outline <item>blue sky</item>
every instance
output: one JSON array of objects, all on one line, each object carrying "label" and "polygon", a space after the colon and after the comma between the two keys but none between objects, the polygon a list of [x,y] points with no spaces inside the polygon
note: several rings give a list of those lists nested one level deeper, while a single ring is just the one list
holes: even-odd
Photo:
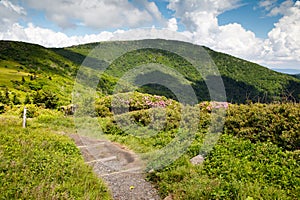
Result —
[{"label": "blue sky", "polygon": [[16,40],[40,44],[49,47],[59,47],[91,42],[111,40],[113,38],[140,39],[147,38],[160,38],[185,40],[197,44],[207,46],[215,50],[231,54],[258,63],[267,67],[272,68],[300,71],[300,40],[298,36],[300,29],[300,0],[294,0],[173,0],[71,0],[0,0],[0,39],[9,40]]},{"label": "blue sky", "polygon": [[[240,23],[245,29],[253,31],[256,35],[258,37],[263,38],[267,38],[267,36],[268,32],[272,30],[274,27],[274,23],[278,22],[278,21],[282,16],[281,14],[274,16],[267,16],[267,14],[263,8],[258,7],[258,5],[259,1],[253,1],[249,0],[251,1],[243,1],[244,5],[236,9],[235,9],[225,12],[218,16],[220,25],[225,25],[231,23]],[[279,5],[284,1],[277,1],[276,4]]]}]

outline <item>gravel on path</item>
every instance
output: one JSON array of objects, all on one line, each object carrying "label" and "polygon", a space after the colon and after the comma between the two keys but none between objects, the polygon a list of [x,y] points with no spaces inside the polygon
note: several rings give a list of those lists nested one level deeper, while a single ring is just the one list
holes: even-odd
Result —
[{"label": "gravel on path", "polygon": [[160,198],[157,191],[151,183],[145,180],[146,175],[143,171],[143,165],[136,154],[120,144],[105,140],[94,139],[78,135],[79,134],[74,134],[70,137],[74,139],[76,144],[81,151],[84,158],[87,163],[92,166],[96,174],[104,180],[107,184],[110,190],[114,200],[160,200]]}]

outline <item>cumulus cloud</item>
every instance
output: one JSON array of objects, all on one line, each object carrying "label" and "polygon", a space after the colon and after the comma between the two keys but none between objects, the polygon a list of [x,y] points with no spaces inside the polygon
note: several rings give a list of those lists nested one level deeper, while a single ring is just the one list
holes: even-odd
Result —
[{"label": "cumulus cloud", "polygon": [[0,40],[9,40],[22,41],[32,43],[39,44],[46,47],[63,47],[94,42],[113,40],[130,40],[153,39],[168,39],[191,42],[189,33],[179,33],[171,30],[165,29],[158,29],[154,27],[153,28],[133,29],[125,31],[123,30],[119,30],[112,32],[104,31],[97,34],[91,34],[83,36],[68,36],[61,32],[56,32],[52,30],[35,26],[31,23],[28,24],[27,27],[24,27],[15,22],[6,32],[0,32]]},{"label": "cumulus cloud", "polygon": [[285,1],[279,8],[285,7],[281,12],[286,15],[284,15],[275,26],[268,34],[268,38],[265,45],[266,53],[265,57],[269,60],[279,60],[277,61],[293,60],[300,61],[300,40],[299,36],[300,30],[300,1],[295,2],[293,5],[286,9],[285,4],[290,1]]},{"label": "cumulus cloud", "polygon": [[22,26],[15,22],[6,32],[0,32],[0,40],[9,40],[22,41],[32,43],[39,44],[46,47],[63,47],[80,44],[88,43],[92,42],[107,41],[112,37],[114,33],[105,31],[98,34],[93,34],[82,36],[72,36],[70,37],[65,34],[61,32],[56,32],[49,29],[42,28],[34,26],[33,24],[29,23],[27,27]]},{"label": "cumulus cloud", "polygon": [[217,50],[229,53],[234,55],[246,57],[250,54],[252,58],[257,55],[263,49],[258,48],[262,43],[261,39],[256,38],[254,33],[248,30],[245,30],[240,24],[234,23],[221,26],[218,23],[218,15],[227,11],[238,7],[241,5],[239,0],[205,0],[201,1],[193,0],[171,0],[168,6],[171,9],[175,11],[175,16],[181,19],[180,20],[188,29],[193,35],[193,41],[198,44],[205,45]]},{"label": "cumulus cloud", "polygon": [[260,1],[258,6],[266,10],[269,16],[284,15],[269,33],[267,39],[257,38],[253,32],[245,29],[242,25],[235,23],[226,24],[222,26],[218,24],[218,15],[227,11],[241,6],[240,0],[205,0],[201,1],[191,0],[171,0],[168,8],[175,11],[175,15],[187,28],[192,34],[192,38],[193,42],[201,45],[205,45],[219,51],[225,52],[249,60],[263,64],[270,67],[283,67],[289,63],[293,63],[293,67],[299,67],[294,64],[300,61],[300,39],[298,36],[300,32],[300,1],[287,0],[276,7],[276,0],[270,0]]},{"label": "cumulus cloud", "polygon": [[177,21],[176,18],[171,18],[170,20],[169,18],[167,25],[167,29],[173,31],[177,31],[178,29]]},{"label": "cumulus cloud", "polygon": [[42,0],[40,1],[32,0],[27,1],[28,6],[35,9],[42,10],[46,13],[47,18],[61,27],[64,28],[74,27],[79,23],[84,26],[98,28],[102,29],[126,27],[132,28],[142,26],[151,26],[155,22],[161,22],[163,18],[155,3],[146,1],[147,0],[136,1],[138,4],[131,3],[126,0],[80,0],[82,1],[74,0]]},{"label": "cumulus cloud", "polygon": [[292,0],[288,0],[284,1],[282,4],[281,3],[279,7],[275,6],[274,8],[273,6],[271,10],[270,8],[270,13],[267,15],[271,16],[275,16],[280,14],[284,15],[288,14],[292,14],[290,12],[290,8],[294,6],[295,2]]},{"label": "cumulus cloud", "polygon": [[191,31],[195,31],[200,28],[203,27],[202,29],[208,28],[209,29],[213,29],[217,27],[216,21],[214,18],[220,14],[228,10],[235,8],[239,6],[239,0],[201,0],[203,1],[195,0],[170,0],[168,8],[175,11],[175,16],[181,19],[181,22],[185,25],[187,29]]}]

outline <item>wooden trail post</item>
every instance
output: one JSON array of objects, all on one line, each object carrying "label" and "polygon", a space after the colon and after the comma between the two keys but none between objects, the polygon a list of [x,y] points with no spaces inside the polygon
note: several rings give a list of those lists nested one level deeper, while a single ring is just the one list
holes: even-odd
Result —
[{"label": "wooden trail post", "polygon": [[23,128],[26,128],[26,114],[27,110],[25,106],[24,108],[23,117]]}]

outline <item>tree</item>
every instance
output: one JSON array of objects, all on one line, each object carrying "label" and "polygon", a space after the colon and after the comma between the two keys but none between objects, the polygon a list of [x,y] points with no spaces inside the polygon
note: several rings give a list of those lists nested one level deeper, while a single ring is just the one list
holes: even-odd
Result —
[{"label": "tree", "polygon": [[43,103],[43,98],[40,91],[38,91],[34,94],[33,99],[33,104],[40,105]]},{"label": "tree", "polygon": [[46,108],[53,109],[57,107],[59,99],[56,95],[51,92],[47,92],[49,91],[43,93],[43,98],[44,98],[43,100],[45,104]]},{"label": "tree", "polygon": [[57,107],[59,99],[56,95],[49,91],[45,91],[39,90],[41,91],[37,91],[35,95],[33,97],[33,103],[37,105],[44,105],[46,108],[53,109]]},{"label": "tree", "polygon": [[26,95],[25,99],[23,103],[26,104],[31,104],[31,100],[29,94],[26,94]]},{"label": "tree", "polygon": [[14,105],[18,105],[22,103],[21,102],[20,100],[15,93],[13,93],[13,97],[12,102]]},{"label": "tree", "polygon": [[0,102],[6,105],[8,105],[10,103],[9,92],[7,88],[6,87],[4,94],[4,96],[2,92],[0,92]]}]

